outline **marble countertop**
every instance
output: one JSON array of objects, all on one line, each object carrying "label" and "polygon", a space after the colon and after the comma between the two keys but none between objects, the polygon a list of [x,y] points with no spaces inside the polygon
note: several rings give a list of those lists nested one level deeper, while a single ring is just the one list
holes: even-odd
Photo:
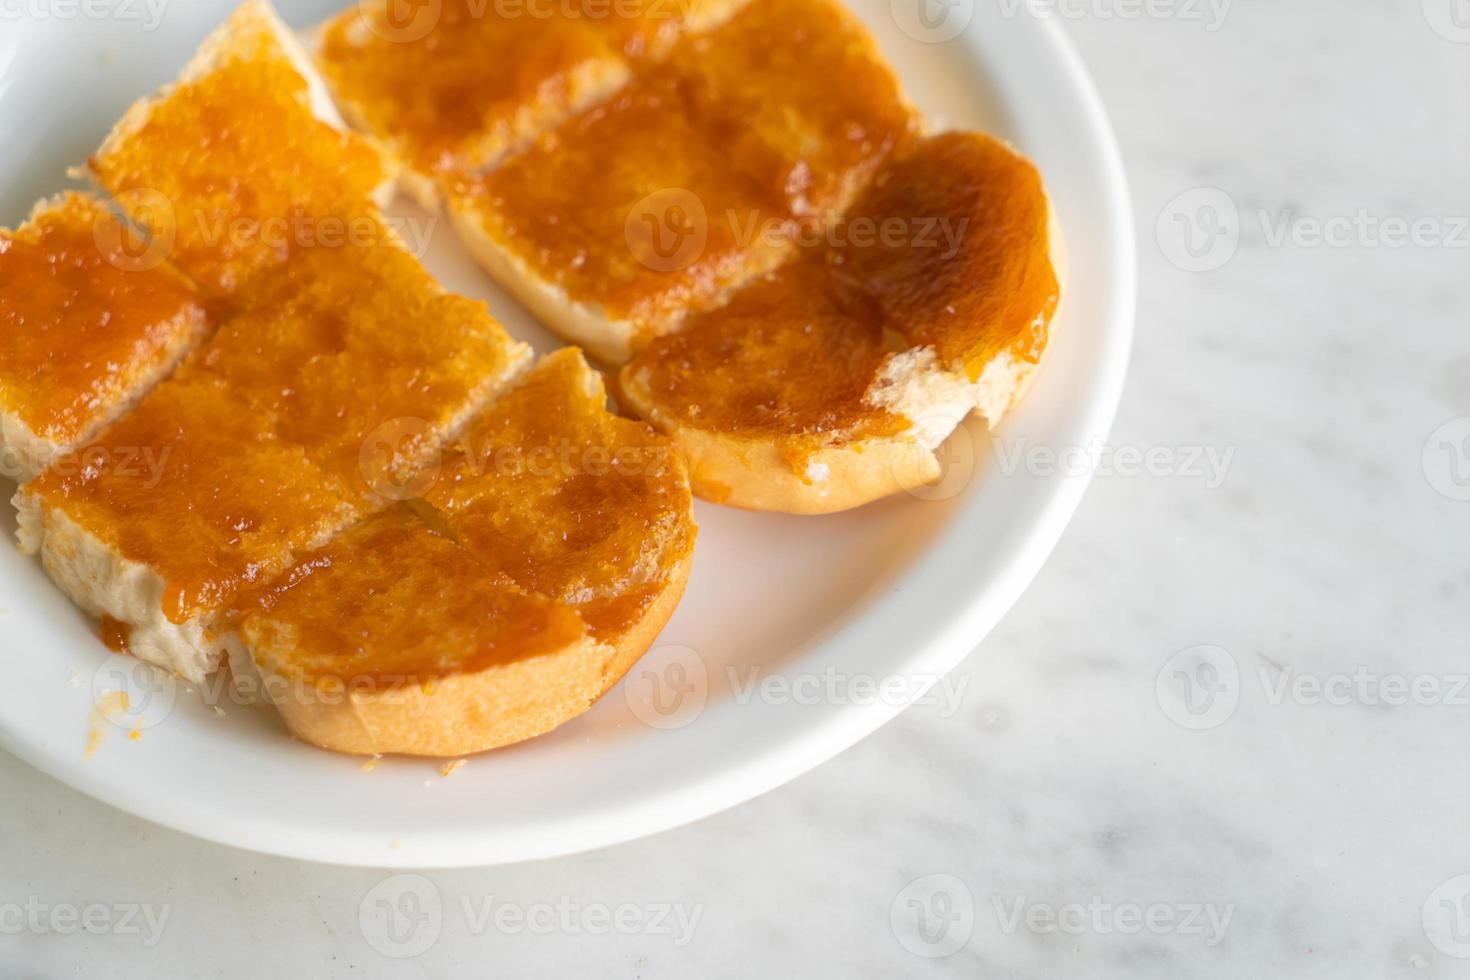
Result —
[{"label": "marble countertop", "polygon": [[[310,975],[889,976],[930,972],[985,977],[1445,977],[1470,975],[1470,655],[1470,10],[1463,1],[1064,0],[1043,6],[1066,22],[1112,113],[1131,180],[1142,257],[1136,354],[1109,455],[1119,464],[1097,479],[1062,542],[1022,601],[962,667],[966,695],[956,712],[921,706],[794,784],[701,823],[606,851],[522,866],[409,875],[308,865],[208,845],[115,812],[0,754],[0,877],[6,894],[31,897],[0,909],[0,975],[151,977],[161,976]],[[427,896],[441,903],[431,936],[364,930],[364,911],[385,900],[417,916]],[[53,911],[137,903],[136,928],[92,932]]]}]

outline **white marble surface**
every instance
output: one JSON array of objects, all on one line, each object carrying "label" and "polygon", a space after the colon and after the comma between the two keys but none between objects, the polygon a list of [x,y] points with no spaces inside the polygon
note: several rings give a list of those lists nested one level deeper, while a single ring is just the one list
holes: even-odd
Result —
[{"label": "white marble surface", "polygon": [[[1002,626],[966,661],[967,695],[955,714],[921,707],[796,783],[703,823],[603,852],[512,868],[428,873],[426,881],[256,856],[200,842],[114,812],[0,755],[0,962],[0,976],[732,975],[903,975],[924,972],[993,977],[1452,977],[1469,972],[1470,920],[1470,785],[1464,742],[1470,730],[1470,501],[1469,420],[1428,442],[1441,424],[1470,415],[1470,232],[1454,217],[1470,215],[1470,35],[1464,0],[1245,0],[1200,12],[1156,2],[1141,19],[1130,0],[1073,0],[1060,6],[1114,116],[1132,182],[1142,254],[1138,346],[1113,445],[1156,450],[1154,473],[1099,478],[1045,570]],[[66,911],[91,905],[147,905],[163,926],[67,933]],[[439,917],[407,917],[397,943],[360,911],[428,890],[440,898]],[[1390,248],[1390,217],[1422,218],[1419,243]],[[1206,239],[1199,208],[1224,203],[1226,238]],[[1195,220],[1195,257],[1184,251],[1175,212]],[[1336,245],[1313,242],[1314,223],[1346,234]],[[1230,206],[1239,216],[1239,248],[1230,254]]]}]

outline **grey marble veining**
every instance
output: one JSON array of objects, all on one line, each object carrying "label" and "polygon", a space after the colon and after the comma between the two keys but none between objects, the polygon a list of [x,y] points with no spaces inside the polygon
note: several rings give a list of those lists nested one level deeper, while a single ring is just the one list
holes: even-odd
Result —
[{"label": "grey marble veining", "polygon": [[[442,934],[420,956],[389,960],[362,935],[358,910],[389,875],[261,857],[196,841],[115,812],[0,755],[0,877],[6,892],[50,903],[146,902],[171,908],[160,936],[0,930],[0,976],[296,975],[309,962],[315,975],[821,976],[1441,978],[1470,974],[1470,764],[1470,500],[1470,421],[1470,348],[1470,231],[1454,229],[1470,208],[1470,29],[1456,34],[1450,0],[1237,0],[1212,25],[1174,15],[1121,19],[1127,0],[1063,4],[1063,15],[1112,112],[1133,187],[1140,247],[1140,307],[1135,359],[1111,447],[1163,448],[1168,473],[1098,478],[1054,556],[1019,604],[963,666],[968,685],[957,711],[917,707],[861,744],[779,791],[693,826],[602,852],[524,866],[426,875],[444,903]],[[1208,233],[1204,188],[1235,210],[1239,244],[1229,253],[1192,255],[1179,235]],[[1363,222],[1424,219],[1425,242],[1393,247]],[[635,907],[640,928],[597,934],[589,910]],[[503,904],[554,923],[552,929],[485,926]],[[1340,244],[1313,242],[1313,229],[1348,228]]]}]

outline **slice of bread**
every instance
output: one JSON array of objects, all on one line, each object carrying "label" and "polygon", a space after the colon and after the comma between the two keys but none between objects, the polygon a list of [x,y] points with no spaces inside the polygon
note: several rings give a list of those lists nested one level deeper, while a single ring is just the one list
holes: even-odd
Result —
[{"label": "slice of bread", "polygon": [[370,141],[347,131],[294,37],[264,0],[246,0],[208,37],[174,83],[132,105],[87,163],[87,172],[114,196],[117,205],[160,243],[158,247],[211,296],[228,296],[256,275],[284,261],[296,245],[342,234],[342,226],[370,200],[381,200],[392,188],[391,164]]},{"label": "slice of bread", "polygon": [[677,39],[691,31],[705,30],[729,17],[745,0],[626,0],[577,4],[489,3],[478,0],[447,0],[417,7],[405,17],[392,0],[366,0],[307,33],[306,42],[346,117],[361,130],[375,135],[401,163],[400,188],[428,208],[441,202],[440,182],[449,176],[485,170],[576,114],[604,101],[626,84],[639,64],[664,57]]},{"label": "slice of bread", "polygon": [[620,395],[629,407],[675,437],[689,457],[694,488],[703,497],[735,506],[809,514],[838,511],[932,482],[943,474],[935,451],[973,409],[993,426],[1023,392],[1046,346],[1059,291],[1051,258],[1057,249],[1046,196],[1034,168],[1010,148],[979,134],[950,133],[928,138],[903,151],[880,173],[837,227],[826,245],[735,296],[726,307],[692,319],[682,333],[658,339],[621,371]]},{"label": "slice of bread", "polygon": [[591,19],[567,16],[564,8],[533,17],[525,5],[509,11],[503,4],[448,0],[416,9],[407,20],[391,8],[394,0],[356,4],[310,33],[307,41],[344,114],[359,130],[377,135],[401,163],[400,187],[428,208],[437,205],[439,181],[444,175],[481,169],[577,112],[607,97],[627,82],[631,68],[611,39]]},{"label": "slice of bread", "polygon": [[611,649],[603,689],[616,681],[652,642],[676,606],[688,574],[696,531],[686,466],[671,442],[644,423],[621,418],[608,411],[602,379],[573,347],[544,357],[522,382],[461,432],[421,496],[442,515],[448,532],[483,562],[524,589],[553,597],[578,610],[596,641]]},{"label": "slice of bread", "polygon": [[449,208],[464,242],[486,270],[556,331],[605,360],[620,363],[653,338],[677,330],[690,313],[720,306],[736,289],[787,260],[806,235],[821,235],[862,183],[915,125],[914,117],[864,29],[833,0],[763,0],[740,9],[727,23],[676,45],[665,64],[643,73],[605,104],[573,119],[488,174],[460,180],[449,189]]},{"label": "slice of bread", "polygon": [[39,202],[26,222],[14,231],[0,229],[0,436],[0,474],[22,481],[39,473],[51,459],[87,441],[130,408],[206,336],[209,318],[196,290],[181,274],[142,247],[101,201],[87,194],[67,193]]},{"label": "slice of bread", "polygon": [[244,596],[233,612],[232,667],[276,706],[293,734],[310,743],[340,752],[459,756],[526,739],[548,731],[586,709],[601,691],[604,657],[574,610],[545,597],[530,595],[494,574],[450,538],[439,534],[403,504],[363,521],[311,554],[269,586]]},{"label": "slice of bread", "polygon": [[314,744],[344,752],[455,756],[480,751],[543,734],[582,712],[618,680],[654,641],[683,593],[695,534],[686,470],[670,443],[644,425],[608,413],[600,377],[570,348],[546,358],[522,382],[471,423],[440,461],[413,481],[422,496],[371,518],[301,560],[272,584],[242,595],[228,618],[232,670],[277,706],[294,734]]},{"label": "slice of bread", "polygon": [[243,410],[226,382],[186,368],[151,392],[137,408],[75,454],[76,465],[61,459],[17,492],[22,548],[40,554],[44,567],[55,583],[89,615],[110,617],[125,627],[128,652],[198,683],[218,664],[223,653],[208,633],[213,613],[241,588],[284,569],[296,551],[316,546],[357,516],[346,488],[310,462],[302,449],[278,438],[277,418]]}]

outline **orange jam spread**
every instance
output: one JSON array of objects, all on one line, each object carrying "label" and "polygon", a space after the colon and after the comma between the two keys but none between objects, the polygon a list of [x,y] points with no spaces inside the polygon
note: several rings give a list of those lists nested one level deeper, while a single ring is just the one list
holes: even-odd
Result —
[{"label": "orange jam spread", "polygon": [[484,166],[510,147],[535,135],[617,88],[626,80],[627,66],[601,21],[628,19],[633,0],[455,0],[409,5],[393,0],[367,0],[325,25],[317,58],[337,97],[362,126],[385,137],[418,171],[444,174]]},{"label": "orange jam spread", "polygon": [[842,290],[820,255],[808,255],[738,292],[727,306],[694,318],[683,331],[655,340],[631,362],[626,375],[666,417],[684,426],[745,437],[794,437],[812,449],[834,442],[893,434],[908,427],[904,419],[867,404],[864,397],[888,354],[878,313],[861,294]]},{"label": "orange jam spread", "polygon": [[209,70],[186,72],[183,82],[133,109],[89,163],[92,172],[136,221],[153,232],[160,248],[211,294],[230,293],[262,269],[285,259],[294,243],[323,233],[321,228],[339,223],[341,212],[355,213],[388,175],[377,151],[361,138],[340,132],[312,115],[307,86],[267,27],[246,18],[246,7],[226,27],[225,46],[214,51]]},{"label": "orange jam spread", "polygon": [[107,648],[117,653],[128,653],[131,627],[126,623],[104,613],[100,619],[100,637]]},{"label": "orange jam spread", "polygon": [[776,192],[729,166],[728,135],[716,121],[695,111],[678,76],[661,67],[640,78],[607,103],[571,121],[489,175],[457,184],[454,206],[476,210],[490,237],[530,266],[533,273],[566,291],[571,299],[598,305],[612,319],[631,319],[643,333],[660,333],[687,310],[713,304],[723,291],[774,264],[789,247],[780,223],[787,213]]},{"label": "orange jam spread", "polygon": [[852,196],[916,124],[893,75],[864,28],[836,0],[760,0],[746,6],[727,23],[709,33],[689,38],[672,53],[671,62],[692,92],[696,115],[720,119],[727,137],[720,149],[730,166],[742,170],[780,194],[793,214],[821,216],[846,207]]},{"label": "orange jam spread", "polygon": [[576,608],[599,639],[611,639],[637,621],[668,583],[674,569],[690,555],[695,532],[686,474],[670,443],[644,425],[609,414],[600,377],[591,371],[574,348],[544,358],[524,382],[481,415],[446,456],[436,482],[423,497],[441,512],[455,538],[488,566],[526,590],[552,596]]},{"label": "orange jam spread", "polygon": [[665,64],[646,68],[612,99],[569,121],[488,175],[457,181],[450,191],[456,209],[471,212],[490,238],[572,299],[597,306],[611,319],[632,321],[641,341],[675,328],[687,312],[716,306],[730,290],[773,267],[789,255],[802,232],[816,234],[910,129],[911,115],[862,28],[830,0],[763,0],[747,5],[721,26],[681,41]]},{"label": "orange jam spread", "polygon": [[280,572],[295,549],[304,548],[351,517],[351,510],[338,484],[275,434],[276,420],[244,409],[224,382],[187,368],[149,394],[137,407],[92,442],[54,463],[26,487],[50,508],[60,508],[77,524],[127,559],[148,565],[165,581],[161,611],[174,623],[216,608],[244,586]]},{"label": "orange jam spread", "polygon": [[467,673],[563,649],[584,636],[584,626],[574,611],[545,597],[528,595],[498,579],[461,547],[432,530],[401,504],[351,527],[322,548],[307,555],[275,581],[242,597],[231,612],[239,619],[239,634],[263,669],[298,680],[378,681],[385,685],[418,684],[452,673]]},{"label": "orange jam spread", "polygon": [[240,294],[245,311],[225,323],[210,342],[198,351],[190,364],[228,381],[243,406],[277,420],[275,435],[306,450],[308,456],[357,494],[395,493],[409,466],[432,454],[445,433],[482,403],[521,361],[522,349],[489,314],[483,303],[443,291],[410,253],[402,249],[379,222],[363,218],[350,243],[297,250],[290,261]]},{"label": "orange jam spread", "polygon": [[[856,203],[846,221],[855,230],[860,221],[878,235],[844,236],[852,245],[832,252],[845,278],[871,294],[888,324],[914,346],[934,346],[945,364],[963,363],[973,380],[995,356],[1008,352],[1034,363],[1045,346],[1049,321],[1060,294],[1049,254],[1048,205],[1038,172],[1027,160],[994,139],[976,133],[944,133],[921,142],[891,162]],[[884,241],[883,227],[898,228],[898,234]]]},{"label": "orange jam spread", "polygon": [[17,231],[0,231],[0,410],[24,423],[31,433],[65,447],[91,434],[169,367],[206,329],[206,313],[189,283],[166,265],[140,269],[108,249],[123,242],[121,228],[98,200],[74,192],[46,202]]}]

